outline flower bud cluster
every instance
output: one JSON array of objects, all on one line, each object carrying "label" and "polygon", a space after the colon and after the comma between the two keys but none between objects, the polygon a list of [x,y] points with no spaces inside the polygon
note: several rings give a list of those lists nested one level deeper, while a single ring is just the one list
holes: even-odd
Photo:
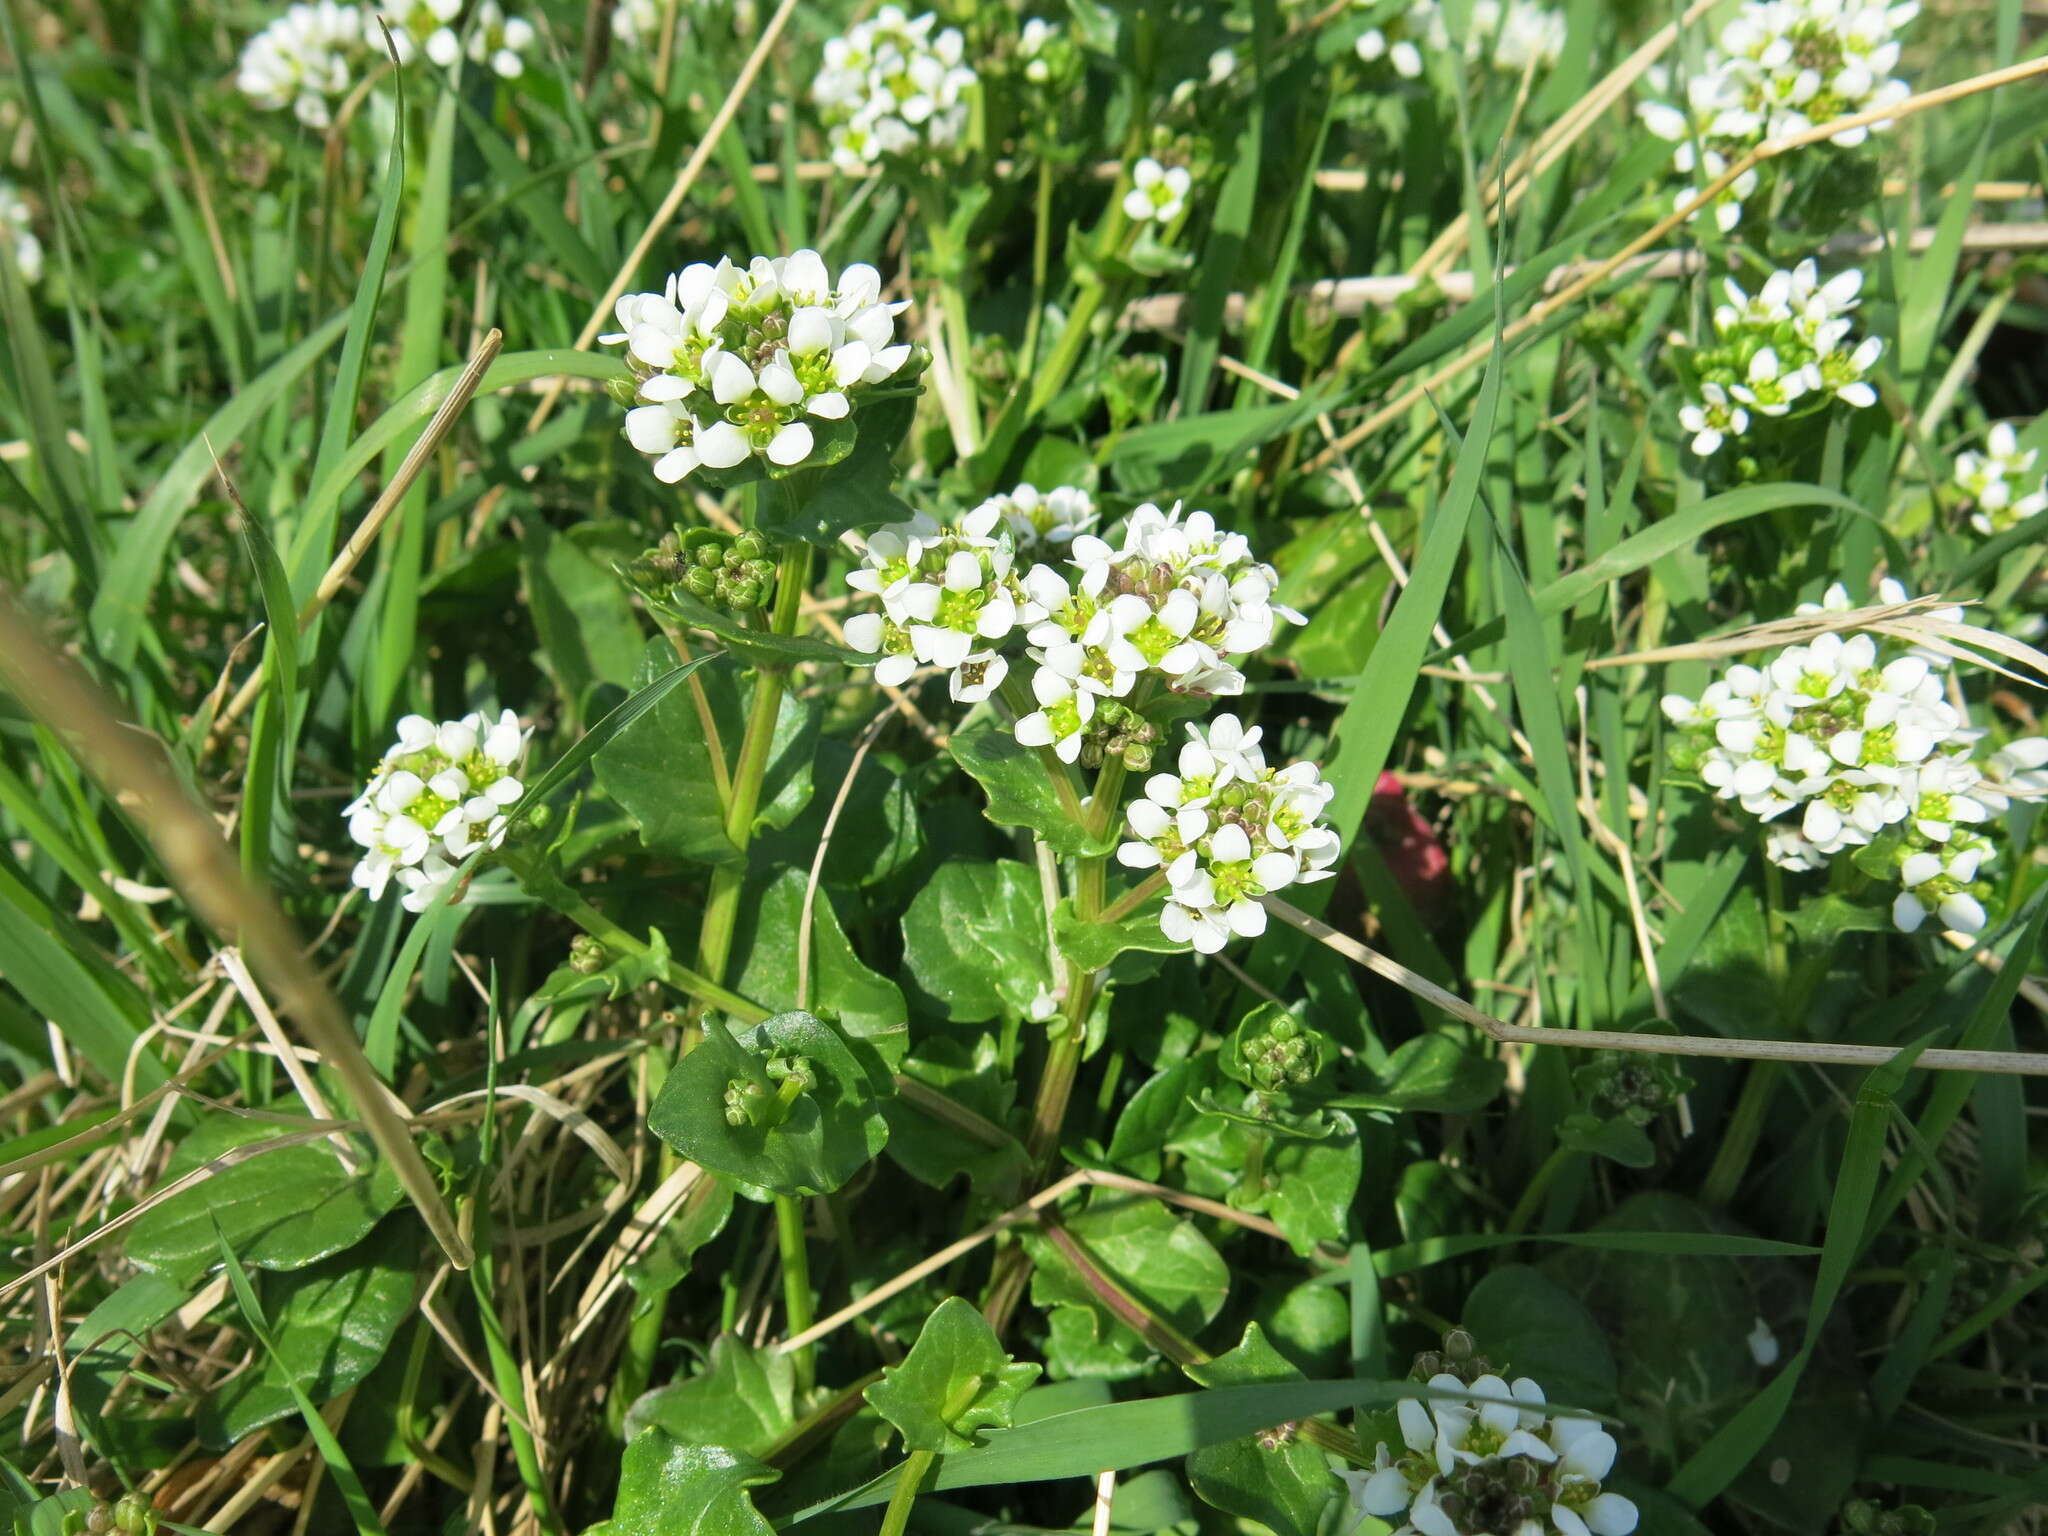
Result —
[{"label": "flower bud cluster", "polygon": [[1876,404],[1877,394],[1867,377],[1884,349],[1878,336],[1855,341],[1847,315],[1857,306],[1863,274],[1851,268],[1822,283],[1815,263],[1810,259],[1789,270],[1775,270],[1753,298],[1731,279],[1725,282],[1725,302],[1713,312],[1714,344],[1690,352],[1686,363],[1697,382],[1698,398],[1682,407],[1679,416],[1695,453],[1705,458],[1748,431],[1754,417],[1778,418],[1820,410],[1831,396],[1858,408]]},{"label": "flower bud cluster", "polygon": [[365,851],[354,868],[353,881],[378,901],[394,876],[406,892],[402,902],[408,911],[423,911],[454,877],[456,865],[478,846],[494,846],[505,836],[508,809],[525,791],[516,771],[530,735],[508,709],[494,722],[481,712],[438,724],[415,714],[399,720],[396,739],[374,771],[364,791],[344,809],[350,838]]},{"label": "flower bud cluster", "polygon": [[1253,1086],[1264,1093],[1276,1093],[1309,1085],[1320,1073],[1323,1066],[1321,1037],[1303,1029],[1294,1019],[1285,1017],[1276,1020],[1266,1032],[1240,1042],[1239,1056]]},{"label": "flower bud cluster", "polygon": [[[1703,69],[1685,82],[1683,107],[1663,101],[1643,102],[1638,113],[1651,132],[1676,145],[1674,167],[1697,183],[1680,192],[1674,202],[1682,206],[1756,145],[1838,119],[1892,106],[1912,93],[1905,81],[1890,76],[1901,58],[1897,31],[1919,13],[1917,3],[1889,4],[1884,0],[1749,0],[1722,30],[1718,47],[1708,50]],[[1738,178],[1713,206],[1715,220],[1724,233],[1740,223],[1743,203],[1755,193],[1761,181],[1753,168]],[[1841,147],[1858,146],[1879,123],[1844,129],[1830,140]],[[1660,90],[1669,90],[1670,75],[1658,70],[1651,78]]]},{"label": "flower bud cluster", "polygon": [[733,1079],[728,1081],[723,1097],[725,1120],[733,1127],[753,1126],[759,1129],[771,1129],[784,1121],[796,1099],[816,1085],[815,1070],[807,1057],[771,1055],[764,1064],[764,1071],[776,1088],[772,1092],[753,1079]]},{"label": "flower bud cluster", "polygon": [[749,613],[765,607],[773,595],[776,571],[769,544],[761,535],[750,530],[732,536],[707,527],[667,533],[655,548],[647,550],[626,569],[630,581],[655,597],[680,588],[707,605],[735,613]]},{"label": "flower bud cluster", "polygon": [[1025,21],[1020,31],[1015,55],[1020,73],[1029,85],[1045,96],[1063,90],[1080,74],[1081,54],[1065,28],[1044,18],[1032,17]]},{"label": "flower bud cluster", "polygon": [[667,484],[679,481],[699,468],[732,469],[754,458],[788,471],[811,459],[817,440],[811,421],[841,421],[857,410],[866,394],[900,375],[913,360],[913,346],[895,339],[895,317],[908,303],[881,301],[879,273],[869,264],[845,267],[835,287],[819,253],[805,249],[783,258],[756,257],[744,268],[724,258],[715,266],[699,262],[670,277],[662,291],[624,295],[615,306],[620,330],[599,340],[624,344],[639,404],[625,414],[625,435],[635,448],[655,458],[654,474]]},{"label": "flower bud cluster", "polygon": [[1543,1388],[1526,1376],[1510,1382],[1490,1373],[1468,1382],[1451,1373],[1430,1376],[1427,1385],[1441,1394],[1426,1401],[1409,1397],[1396,1403],[1402,1446],[1377,1445],[1373,1470],[1339,1473],[1350,1487],[1353,1513],[1393,1521],[1406,1518],[1402,1529],[1424,1536],[1478,1536],[1482,1533],[1510,1533],[1514,1536],[1630,1536],[1640,1516],[1632,1500],[1601,1488],[1617,1456],[1617,1443],[1595,1420],[1548,1414]]},{"label": "flower bud cluster", "polygon": [[1340,848],[1337,833],[1320,819],[1335,792],[1313,763],[1299,762],[1277,771],[1268,767],[1259,744],[1262,732],[1227,713],[1213,718],[1206,732],[1191,724],[1174,774],[1154,774],[1125,814],[1132,839],[1118,846],[1117,858],[1126,868],[1162,870],[1169,892],[1159,921],[1164,935],[1206,954],[1217,952],[1234,936],[1255,937],[1266,929],[1266,912],[1257,897],[1330,877]]},{"label": "flower bud cluster", "polygon": [[962,136],[969,116],[968,94],[977,84],[977,73],[964,63],[965,41],[957,27],[939,27],[936,12],[910,18],[900,6],[889,4],[825,45],[823,64],[812,85],[812,97],[827,122],[831,158],[843,173],[857,174],[886,157],[929,158],[956,145]]},{"label": "flower bud cluster", "polygon": [[[1898,885],[1892,915],[1899,929],[1913,932],[1934,912],[1947,929],[1974,934],[1987,922],[1976,877],[1994,848],[1981,829],[2008,808],[2013,792],[2032,793],[2048,760],[2048,739],[2022,739],[1979,762],[1975,752],[1982,736],[1946,698],[1947,659],[1859,634],[1824,633],[1809,643],[1785,648],[1759,666],[1733,665],[1697,699],[1666,695],[1662,709],[1689,738],[1676,756],[1717,793],[1767,824],[1788,819],[1770,830],[1765,853],[1776,865],[1799,871],[1815,870],[1846,851],[1879,846]],[[1838,584],[1809,614],[1848,608],[1847,594]],[[1887,603],[1908,600],[1894,582],[1880,591]]]},{"label": "flower bud cluster", "polygon": [[152,1536],[158,1528],[158,1516],[150,1500],[141,1493],[126,1493],[113,1502],[95,1500],[85,1511],[69,1511],[60,1523],[65,1536]]},{"label": "flower bud cluster", "polygon": [[1953,482],[1973,504],[1971,526],[1984,536],[1999,534],[2048,509],[2048,479],[2036,471],[2037,449],[2020,450],[2015,429],[2003,421],[1989,428],[1984,452],[1967,451],[1957,454]]}]

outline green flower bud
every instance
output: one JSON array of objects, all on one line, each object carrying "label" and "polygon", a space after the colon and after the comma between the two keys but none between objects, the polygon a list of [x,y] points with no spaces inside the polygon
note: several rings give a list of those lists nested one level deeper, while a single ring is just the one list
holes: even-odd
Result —
[{"label": "green flower bud", "polygon": [[731,546],[731,556],[743,562],[762,560],[767,557],[770,551],[768,544],[757,531],[747,530],[735,536]]},{"label": "green flower bud", "polygon": [[719,577],[716,571],[699,566],[692,566],[684,575],[682,584],[692,595],[709,602],[715,598],[719,585]]},{"label": "green flower bud", "polygon": [[602,971],[607,963],[607,952],[602,942],[589,934],[578,934],[571,940],[569,962],[570,968],[579,974],[589,975]]}]

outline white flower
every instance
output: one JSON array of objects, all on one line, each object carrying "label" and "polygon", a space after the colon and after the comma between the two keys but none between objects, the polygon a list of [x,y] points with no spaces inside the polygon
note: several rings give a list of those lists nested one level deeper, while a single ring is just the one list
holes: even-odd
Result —
[{"label": "white flower", "polygon": [[1191,188],[1191,174],[1185,166],[1164,166],[1155,159],[1144,157],[1137,161],[1132,171],[1132,186],[1125,194],[1122,206],[1126,217],[1138,222],[1155,221],[1163,225],[1169,225],[1181,215]]},{"label": "white flower", "polygon": [[1757,1316],[1751,1331],[1745,1338],[1745,1344],[1754,1362],[1761,1368],[1768,1368],[1776,1363],[1780,1355],[1780,1345],[1768,1322],[1761,1316]]},{"label": "white flower", "polygon": [[963,135],[969,116],[968,94],[977,84],[976,72],[964,63],[965,39],[956,27],[936,30],[937,17],[930,12],[913,20],[897,5],[884,5],[872,16],[827,42],[822,66],[813,80],[811,95],[826,120],[832,159],[842,171],[856,175],[885,156],[914,156],[949,150]]},{"label": "white flower", "polygon": [[496,0],[479,0],[469,33],[468,56],[477,64],[487,64],[499,78],[518,78],[525,70],[524,55],[536,41],[537,35],[533,24],[522,18],[508,18]]},{"label": "white flower", "polygon": [[1034,747],[1050,747],[1062,762],[1073,763],[1079,756],[1087,724],[1094,714],[1095,694],[1076,688],[1072,681],[1043,666],[1033,675],[1032,690],[1040,708],[1017,719],[1013,734],[1021,744]]},{"label": "white flower", "polygon": [[616,304],[619,329],[599,340],[624,344],[640,402],[625,417],[627,440],[655,459],[656,478],[673,484],[700,468],[731,469],[754,457],[783,470],[810,460],[818,443],[813,421],[838,421],[851,415],[868,387],[896,377],[912,359],[912,347],[894,340],[895,318],[904,305],[880,302],[880,275],[867,263],[848,266],[835,289],[820,255],[805,249],[783,258],[756,257],[747,266],[695,264],[671,276],[661,291],[625,295]]},{"label": "white flower", "polygon": [[1170,893],[1161,917],[1162,933],[1212,953],[1233,937],[1263,933],[1267,916],[1257,897],[1329,876],[1338,853],[1337,835],[1319,820],[1334,794],[1312,763],[1297,763],[1277,772],[1267,767],[1259,745],[1260,731],[1225,713],[1212,720],[1206,733],[1192,726],[1178,759],[1179,774],[1154,774],[1125,814],[1132,837],[1117,849],[1119,862],[1130,868],[1163,870]]},{"label": "white flower", "polygon": [[352,62],[362,43],[363,14],[357,7],[332,0],[308,0],[291,6],[245,45],[237,65],[237,87],[257,108],[269,110],[290,106],[300,121],[312,128],[326,128],[331,122],[330,101],[346,93],[352,82]]},{"label": "white flower", "polygon": [[1741,435],[1748,428],[1749,418],[1745,408],[1731,399],[1726,389],[1718,383],[1709,381],[1702,384],[1700,401],[1680,407],[1680,422],[1685,431],[1693,434],[1691,448],[1696,455],[1707,457],[1716,453],[1728,437]]},{"label": "white flower", "polygon": [[[384,8],[381,14],[390,34],[392,47],[400,65],[407,65],[422,54],[438,67],[451,68],[461,56],[461,46],[455,25],[462,11],[462,0],[403,0],[399,4]],[[365,36],[381,51],[381,34],[373,25]]]},{"label": "white flower", "polygon": [[39,280],[43,269],[43,247],[31,227],[30,209],[10,184],[0,180],[0,253],[6,253],[11,246],[11,256],[24,281],[32,284]]},{"label": "white flower", "polygon": [[1953,483],[1975,504],[1970,525],[1985,537],[2002,532],[2048,509],[2048,481],[2034,471],[2038,450],[2019,448],[2017,434],[2010,423],[1998,422],[1989,429],[1984,453],[1965,451],[1957,455]]},{"label": "white flower", "polygon": [[1918,931],[1930,913],[1936,914],[1946,930],[1972,935],[1982,930],[1988,918],[1984,909],[1967,888],[1975,879],[1984,855],[1981,847],[1959,848],[1945,855],[1927,850],[1910,854],[1900,864],[1899,877],[1902,888],[1893,905],[1893,921],[1901,931]]},{"label": "white flower", "polygon": [[407,891],[406,908],[420,912],[453,877],[453,866],[476,848],[497,846],[508,830],[506,813],[525,793],[517,772],[529,734],[508,709],[494,720],[479,712],[439,724],[416,714],[399,720],[395,740],[361,794],[343,810],[351,840],[366,850],[353,871],[353,882],[380,900],[394,874]]}]

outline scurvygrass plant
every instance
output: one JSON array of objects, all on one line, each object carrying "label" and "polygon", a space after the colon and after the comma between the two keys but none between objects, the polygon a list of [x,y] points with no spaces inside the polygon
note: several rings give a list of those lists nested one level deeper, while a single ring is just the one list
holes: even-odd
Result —
[{"label": "scurvygrass plant", "polygon": [[2044,1046],[2042,322],[2032,230],[2046,71],[2026,8],[1739,0],[1664,9],[1456,0],[1007,0],[908,7],[783,0],[9,3],[0,26],[0,1229],[0,1536],[489,1531],[521,1536],[1096,1530],[1204,1536],[1630,1536],[1633,1532],[2003,1536],[2037,1518]]}]

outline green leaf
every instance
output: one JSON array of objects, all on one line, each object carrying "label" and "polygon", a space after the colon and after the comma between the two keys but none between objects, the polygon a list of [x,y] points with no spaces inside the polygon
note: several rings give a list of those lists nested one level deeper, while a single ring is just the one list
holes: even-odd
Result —
[{"label": "green leaf", "polygon": [[[1194,1335],[1215,1318],[1228,1295],[1231,1273],[1221,1256],[1193,1223],[1178,1217],[1156,1201],[1119,1192],[1102,1192],[1081,1212],[1065,1222],[1066,1229],[1105,1274],[1183,1335]],[[1027,1232],[1023,1239],[1036,1264],[1030,1291],[1034,1305],[1083,1307],[1107,1323],[1113,1317],[1057,1247],[1037,1232]]]},{"label": "green leaf", "polygon": [[[1315,1536],[1322,1512],[1339,1486],[1322,1451],[1298,1438],[1290,1425],[1201,1448],[1188,1457],[1186,1465],[1191,1487],[1203,1501],[1224,1512],[1258,1521],[1280,1536]],[[1187,1367],[1187,1374],[1205,1387],[1275,1384],[1305,1379],[1265,1338],[1257,1323],[1248,1323],[1239,1346],[1204,1365]]]},{"label": "green leaf", "polygon": [[[345,1172],[332,1146],[321,1140],[254,1154],[147,1212],[129,1230],[125,1248],[130,1261],[180,1284],[195,1282],[219,1260],[217,1232],[224,1235],[243,1263],[260,1270],[298,1270],[351,1247],[404,1198],[397,1180],[381,1162],[358,1174]],[[224,1116],[211,1116],[181,1143],[165,1172],[173,1179],[239,1147],[256,1145],[280,1135],[278,1128]]]},{"label": "green leaf", "polygon": [[[997,1146],[900,1091],[882,1106],[890,1125],[889,1156],[913,1178],[942,1190],[964,1175],[977,1192],[998,1186],[1014,1189],[1032,1170],[1021,1143],[1009,1135]],[[1015,1105],[1016,1085],[1001,1068],[999,1045],[992,1034],[982,1033],[970,1045],[939,1033],[920,1042],[916,1053],[898,1063],[898,1072],[1000,1129],[1005,1126]]]},{"label": "green leaf", "polygon": [[[1355,1123],[1342,1112],[1327,1112],[1311,1123],[1316,1135],[1274,1135],[1251,1116],[1207,1114],[1169,1145],[1186,1156],[1190,1188],[1271,1217],[1298,1253],[1308,1254],[1320,1243],[1345,1241],[1349,1232],[1348,1218],[1362,1175],[1362,1152]],[[1255,1138],[1266,1138],[1262,1175],[1257,1188],[1247,1187],[1245,1176]]]},{"label": "green leaf", "polygon": [[1643,1129],[1624,1118],[1603,1119],[1588,1112],[1579,1112],[1567,1116],[1556,1125],[1560,1145],[1573,1151],[1603,1157],[1626,1167],[1643,1168],[1654,1166],[1656,1159],[1654,1146]]},{"label": "green leaf", "polygon": [[1019,1396],[1040,1376],[1039,1365],[1013,1363],[979,1309],[957,1295],[942,1302],[926,1321],[917,1341],[900,1365],[884,1369],[882,1380],[866,1388],[863,1398],[901,1433],[905,1450],[947,1454],[973,1449],[982,1430],[1009,1428]]},{"label": "green leaf", "polygon": [[1112,851],[1120,836],[1114,832],[1092,844],[1056,789],[1050,770],[1038,750],[1018,743],[1005,729],[985,727],[953,734],[947,748],[960,767],[980,784],[987,798],[984,815],[998,825],[1026,828],[1038,834],[1055,853],[1068,857],[1101,855]]},{"label": "green leaf", "polygon": [[958,861],[942,865],[909,906],[902,923],[905,964],[922,989],[942,1005],[949,1020],[981,1023],[1001,1016],[1026,1017],[1036,997],[1051,990],[1052,977],[1045,951],[1045,917],[1037,873],[1014,861],[986,863]]},{"label": "green leaf", "polygon": [[785,667],[795,662],[830,662],[851,665],[870,665],[874,659],[811,635],[782,636],[765,629],[751,629],[733,615],[705,604],[678,587],[647,601],[682,625],[703,631],[723,640],[734,654],[758,666]]},{"label": "green leaf", "polygon": [[[807,1012],[780,1013],[736,1037],[716,1027],[670,1072],[648,1115],[648,1127],[684,1156],[738,1185],[740,1192],[761,1200],[766,1194],[813,1195],[834,1192],[879,1153],[887,1142],[887,1127],[878,1106],[889,1085],[874,1083],[841,1037]],[[764,1069],[769,1056],[805,1058],[814,1079],[810,1088],[794,1095],[785,1120],[769,1129],[750,1122],[735,1126],[727,1120],[727,1088],[750,1083],[767,1099],[775,1100],[779,1086]]]},{"label": "green leaf", "polygon": [[[900,987],[859,960],[842,930],[832,898],[821,885],[812,902],[809,1004],[821,1015],[830,1018],[849,1039],[872,1048],[884,1063],[894,1066],[908,1046],[906,1004]],[[742,973],[735,989],[769,1009],[784,1010],[797,1008],[798,950],[808,869],[781,869],[752,884],[735,929],[733,952]]]},{"label": "green leaf", "polygon": [[1470,1045],[1446,1033],[1429,1033],[1405,1042],[1393,1052],[1377,1075],[1381,1081],[1374,1091],[1342,1094],[1326,1101],[1335,1106],[1389,1111],[1473,1114],[1497,1096],[1506,1075],[1503,1064],[1480,1055]]},{"label": "green leaf", "polygon": [[686,1197],[682,1208],[660,1229],[641,1256],[628,1264],[624,1272],[628,1284],[641,1296],[664,1296],[689,1274],[695,1253],[719,1235],[730,1217],[734,1199],[730,1186],[714,1178],[706,1177]]},{"label": "green leaf", "polygon": [[[890,490],[895,477],[892,456],[911,425],[918,397],[913,392],[872,401],[862,407],[850,421],[857,434],[851,451],[816,477],[796,504],[764,487],[754,522],[759,531],[780,539],[799,539],[828,549],[836,547],[843,534],[909,520],[913,510]],[[800,484],[807,478],[801,471],[787,483]]]},{"label": "green leaf", "polygon": [[1579,1408],[1602,1409],[1613,1403],[1617,1371],[1604,1331],[1577,1297],[1535,1269],[1513,1263],[1494,1269],[1469,1292],[1461,1319],[1499,1375],[1535,1378],[1550,1398]]},{"label": "green leaf", "polygon": [[775,1482],[781,1474],[753,1458],[721,1447],[681,1444],[659,1428],[650,1428],[635,1436],[623,1453],[619,1487],[612,1518],[605,1526],[606,1536],[773,1536],[773,1527],[757,1512],[747,1489]]},{"label": "green leaf", "polygon": [[733,1334],[722,1334],[712,1341],[706,1370],[693,1378],[643,1394],[628,1410],[624,1434],[634,1441],[645,1427],[656,1427],[680,1443],[703,1446],[721,1446],[753,1456],[764,1455],[794,1422],[794,1361],[772,1349],[755,1349]]},{"label": "green leaf", "polygon": [[255,1367],[232,1378],[224,1388],[202,1404],[196,1420],[201,1440],[215,1449],[224,1449],[261,1427],[291,1417],[297,1410],[293,1382],[318,1405],[362,1382],[382,1359],[401,1326],[414,1314],[415,1280],[409,1246],[391,1241],[341,1253],[265,1286],[275,1347]]},{"label": "green leaf", "polygon": [[[660,700],[634,730],[611,740],[595,759],[596,783],[638,824],[642,841],[651,851],[700,863],[736,863],[741,855],[725,831],[726,812],[715,783],[711,742],[696,694],[701,691],[728,771],[745,729],[744,710],[733,666],[704,667],[696,676],[701,690],[677,689]],[[809,798],[817,722],[816,709],[786,695],[782,699],[761,792],[760,822],[781,826],[798,813]],[[667,642],[658,638],[647,643],[633,686],[643,688],[674,668],[674,652]]]},{"label": "green leaf", "polygon": [[1063,899],[1054,911],[1054,938],[1063,956],[1079,971],[1100,971],[1121,954],[1132,951],[1165,954],[1188,952],[1189,945],[1168,939],[1159,926],[1159,902],[1149,902],[1116,923],[1084,922],[1075,915],[1071,900]]},{"label": "green leaf", "polygon": [[[641,670],[645,641],[626,589],[614,572],[575,541],[536,521],[529,523],[521,551],[521,570],[528,607],[540,642],[538,656],[572,706],[580,708],[590,688],[603,682],[631,689],[649,679]],[[675,664],[672,652],[663,659],[661,671]]]}]

